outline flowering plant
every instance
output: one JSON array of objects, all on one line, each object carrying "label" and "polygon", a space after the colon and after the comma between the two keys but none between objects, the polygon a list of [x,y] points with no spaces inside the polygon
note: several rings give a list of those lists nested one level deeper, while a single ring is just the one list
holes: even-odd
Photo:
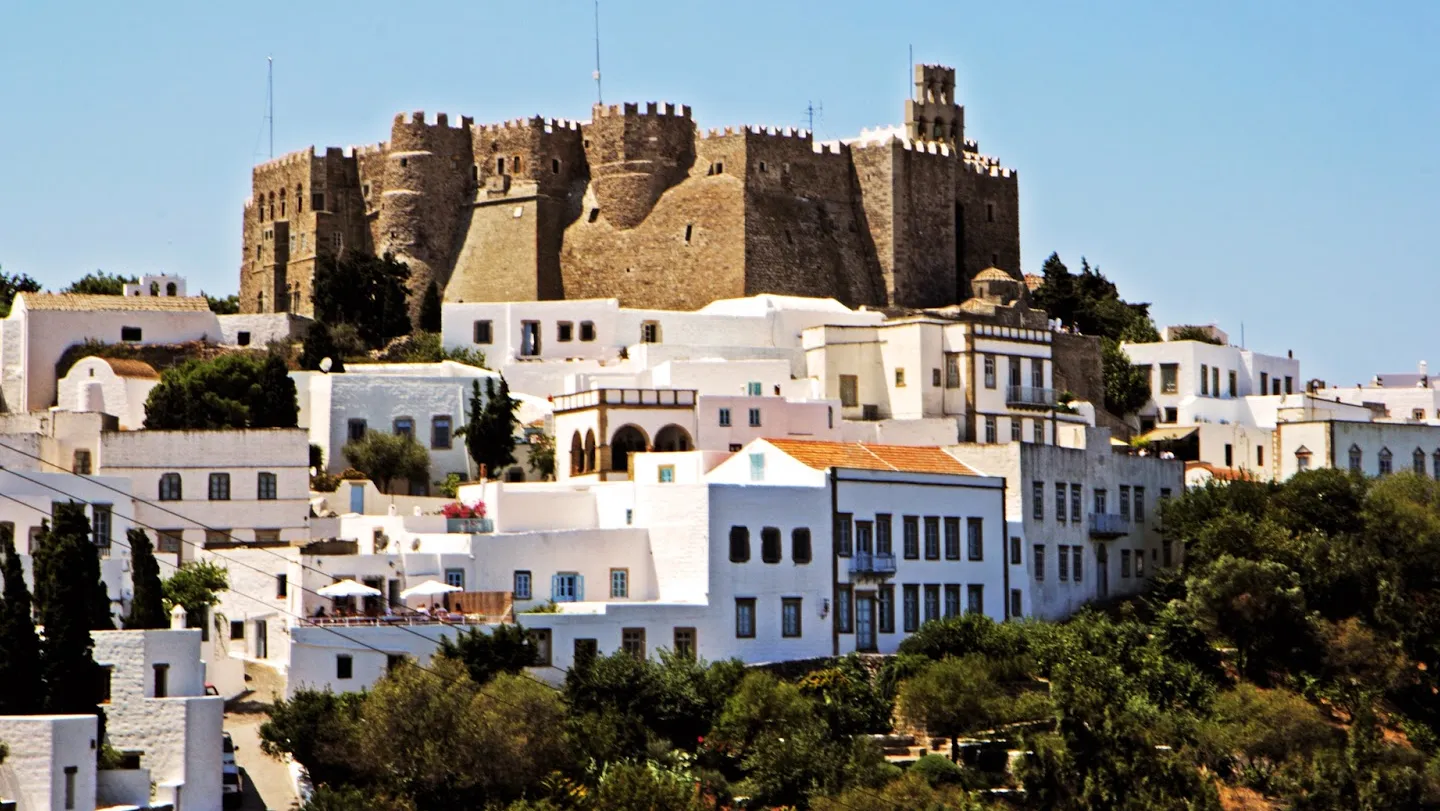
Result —
[{"label": "flowering plant", "polygon": [[441,510],[442,515],[449,519],[461,519],[486,518],[486,506],[483,501],[478,501],[471,505],[467,505],[457,501],[445,505]]}]

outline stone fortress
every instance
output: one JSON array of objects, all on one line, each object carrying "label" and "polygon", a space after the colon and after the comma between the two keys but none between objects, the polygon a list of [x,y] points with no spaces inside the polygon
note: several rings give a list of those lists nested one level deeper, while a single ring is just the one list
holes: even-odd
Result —
[{"label": "stone fortress", "polygon": [[955,102],[955,71],[945,66],[917,65],[903,126],[863,132],[858,138],[817,143],[811,133],[750,127],[700,131],[687,107],[652,103],[594,107],[590,122],[535,118],[479,126],[466,116],[455,127],[447,116],[396,115],[388,142],[349,149],[301,150],[254,167],[252,196],[244,206],[241,311],[313,314],[312,287],[318,258],[354,251],[395,254],[411,267],[412,304],[433,280],[449,302],[616,298],[626,307],[693,309],[719,299],[764,293],[835,298],[850,306],[942,308],[971,298],[971,279],[992,266],[1020,279],[1017,175],[965,138],[964,109]]}]

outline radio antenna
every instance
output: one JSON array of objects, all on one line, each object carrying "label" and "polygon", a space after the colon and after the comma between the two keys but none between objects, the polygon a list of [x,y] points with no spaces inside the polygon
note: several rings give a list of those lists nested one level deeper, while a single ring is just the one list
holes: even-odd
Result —
[{"label": "radio antenna", "polygon": [[599,4],[599,0],[595,0],[594,5],[595,53],[595,69],[593,73],[593,77],[596,84],[597,94],[597,103],[603,104],[603,94],[601,77]]},{"label": "radio antenna", "polygon": [[269,158],[274,159],[274,127],[273,104],[273,56],[267,56],[267,110],[266,119],[268,123],[269,133]]}]

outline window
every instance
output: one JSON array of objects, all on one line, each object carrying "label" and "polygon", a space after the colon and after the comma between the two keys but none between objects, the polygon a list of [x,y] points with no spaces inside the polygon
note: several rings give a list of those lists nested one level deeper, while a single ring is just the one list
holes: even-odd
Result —
[{"label": "window", "polygon": [[763,453],[753,453],[749,455],[750,467],[750,481],[764,481],[765,471],[765,457]]},{"label": "window", "polygon": [[918,630],[919,624],[919,600],[918,585],[906,584],[902,586],[903,612],[903,631],[909,633]]},{"label": "window", "polygon": [[1134,560],[1135,576],[1138,578],[1143,578],[1145,574],[1145,556],[1143,550],[1137,549],[1134,553]]},{"label": "window", "polygon": [[812,547],[811,534],[809,528],[801,527],[792,530],[792,562],[796,564],[809,564],[812,559]]},{"label": "window", "polygon": [[1036,581],[1044,581],[1045,577],[1045,560],[1044,556],[1045,548],[1043,544],[1034,544],[1032,551],[1032,559],[1034,562],[1034,577]]},{"label": "window", "polygon": [[1145,488],[1141,486],[1135,486],[1133,489],[1133,514],[1134,520],[1138,522],[1144,520],[1146,515],[1145,500]]},{"label": "window", "polygon": [[1083,568],[1082,564],[1083,556],[1083,547],[1079,545],[1071,547],[1071,552],[1072,564],[1071,568],[1073,581],[1077,583],[1083,581]]},{"label": "window", "polygon": [[731,424],[731,412],[729,408],[720,408],[718,411],[718,424],[722,427],[729,427]]},{"label": "window", "polygon": [[660,343],[660,325],[658,321],[646,321],[641,324],[641,331],[640,342],[649,344],[652,343]]},{"label": "window", "polygon": [[1130,508],[1131,504],[1130,497],[1130,487],[1126,485],[1119,486],[1119,505],[1120,515],[1127,520],[1130,518]]},{"label": "window", "polygon": [[99,666],[100,673],[99,678],[99,685],[100,699],[99,703],[103,704],[107,704],[111,703],[111,697],[113,670],[113,666],[103,665]]},{"label": "window", "polygon": [[1055,504],[1056,520],[1061,523],[1065,523],[1067,511],[1066,508],[1066,501],[1067,485],[1058,481],[1055,485]]},{"label": "window", "polygon": [[1265,372],[1260,372],[1260,378],[1259,395],[1269,395],[1269,375]]},{"label": "window", "polygon": [[1432,453],[1432,475],[1435,479],[1440,480],[1440,449],[1438,449]]},{"label": "window", "polygon": [[1131,576],[1131,550],[1125,549],[1121,551],[1121,578],[1127,578]]},{"label": "window", "polygon": [[532,599],[532,576],[530,571],[526,570],[516,570],[513,575],[513,599],[518,600],[527,600]]},{"label": "window", "polygon": [[937,584],[928,584],[924,586],[924,622],[930,622],[940,618],[940,586]]},{"label": "window", "polygon": [[675,469],[674,465],[663,465],[658,467],[657,472],[658,483],[674,483]]},{"label": "window", "polygon": [[487,345],[493,343],[493,337],[492,322],[489,320],[476,320],[473,325],[473,343]]},{"label": "window", "polygon": [[955,354],[948,354],[945,358],[945,388],[950,389],[960,388],[960,375],[959,356]]},{"label": "window", "polygon": [[673,650],[676,655],[688,659],[695,659],[697,654],[696,645],[696,630],[692,627],[675,627],[673,634]]},{"label": "window", "polygon": [[643,660],[646,656],[645,628],[623,628],[622,633],[622,650],[627,654],[638,660]]},{"label": "window", "polygon": [[[1264,445],[1256,446],[1256,461],[1257,467],[1264,467]],[[1420,466],[1420,472],[1423,472],[1423,453],[1422,455],[1422,462]]]},{"label": "window", "polygon": [[983,560],[983,517],[969,517],[967,521],[968,559],[974,561]]},{"label": "window", "polygon": [[208,547],[224,544],[233,540],[231,530],[227,529],[207,529],[205,532],[205,545]]},{"label": "window", "polygon": [[852,587],[848,585],[842,585],[837,588],[836,620],[839,633],[853,633],[853,596]]},{"label": "window", "polygon": [[1354,473],[1358,473],[1362,472],[1362,452],[1358,445],[1352,445],[1349,450],[1348,457],[1349,470]]},{"label": "window", "polygon": [[854,375],[839,375],[839,388],[842,407],[853,407],[858,405],[858,377]]},{"label": "window", "polygon": [[444,571],[444,581],[447,585],[458,588],[462,590],[465,588],[465,570],[462,568],[446,568]]},{"label": "window", "polygon": [[1037,419],[1032,422],[1032,442],[1036,444],[1044,444],[1044,420]]},{"label": "window", "polygon": [[1162,565],[1168,568],[1173,565],[1173,546],[1171,540],[1167,539],[1162,540]]},{"label": "window", "polygon": [[851,557],[853,548],[853,514],[836,514],[835,521],[834,536],[836,548],[836,552],[839,557]]},{"label": "window", "polygon": [[128,342],[137,342],[142,340],[142,328],[131,326],[122,326],[121,331],[121,340]]},{"label": "window", "polygon": [[152,697],[157,698],[164,698],[168,697],[168,664],[158,663],[152,666],[153,676],[153,688]]},{"label": "window", "polygon": [[960,519],[956,517],[945,517],[944,522],[944,536],[945,558],[949,560],[961,560],[960,525]]},{"label": "window", "polygon": [[897,388],[906,386],[905,369],[903,368],[896,368],[894,373],[895,385]]},{"label": "window", "polygon": [[875,518],[876,545],[875,550],[878,554],[887,555],[893,554],[893,517],[889,514],[877,514]]},{"label": "window", "polygon": [[351,442],[358,442],[364,439],[368,429],[368,425],[366,419],[352,419],[347,420],[347,439]]},{"label": "window", "polygon": [[874,526],[874,521],[858,520],[855,523],[855,537],[857,550],[863,553],[869,553],[873,552]]},{"label": "window", "polygon": [[520,356],[533,357],[541,354],[541,342],[540,321],[521,321],[521,344],[519,350]]},{"label": "window", "polygon": [[762,545],[761,554],[762,562],[773,564],[780,562],[783,556],[780,530],[775,527],[764,527],[761,531],[761,541]]},{"label": "window", "polygon": [[1070,488],[1071,500],[1070,498],[1071,518],[1072,523],[1079,523],[1082,519],[1082,510],[1081,506],[1082,490],[1082,486],[1077,483],[1071,483]]},{"label": "window", "polygon": [[944,587],[944,617],[949,618],[957,616],[961,613],[960,605],[961,601],[961,588],[959,584],[946,584]]},{"label": "window", "polygon": [[1045,361],[1039,358],[1031,359],[1031,384],[1032,388],[1039,389],[1045,388],[1044,377],[1044,367]]},{"label": "window", "polygon": [[76,783],[78,767],[74,766],[65,766],[64,771],[64,809],[74,809],[76,806]]},{"label": "window", "polygon": [[967,586],[967,613],[983,613],[983,584],[971,584]]},{"label": "window", "polygon": [[181,550],[183,534],[183,530],[173,529],[175,530],[157,530],[157,551],[164,553],[179,553]]},{"label": "window", "polygon": [[1237,372],[1231,369],[1228,373],[1228,393],[1230,397],[1237,397]]},{"label": "window", "polygon": [[593,322],[589,321],[583,321],[580,323],[579,338],[582,342],[591,342],[595,340],[595,330]]},{"label": "window", "polygon": [[1387,448],[1382,448],[1378,456],[1379,465],[1378,466],[1379,475],[1384,476],[1393,473],[1393,457],[1391,451]]},{"label": "window", "polygon": [[1224,463],[1226,467],[1233,467],[1233,445],[1227,442],[1224,446]]},{"label": "window", "polygon": [[782,598],[782,636],[788,638],[802,636],[802,599],[797,597]]},{"label": "window", "polygon": [[750,558],[749,531],[747,527],[741,526],[732,526],[730,532],[730,561],[740,563],[747,562]]},{"label": "window", "polygon": [[551,599],[556,602],[578,602],[584,600],[584,594],[583,577],[574,572],[566,572],[555,575],[552,579],[552,594]]},{"label": "window", "polygon": [[747,395],[757,397],[763,395],[763,384],[759,381],[748,381],[746,387]]},{"label": "window", "polygon": [[983,360],[983,373],[984,387],[988,389],[993,389],[996,387],[995,360],[994,356],[986,355]]},{"label": "window", "polygon": [[170,472],[162,474],[159,481],[158,499],[162,501],[176,501],[182,499],[182,481],[179,473]]},{"label": "window", "polygon": [[1011,417],[1009,421],[1010,423],[1010,440],[1013,442],[1020,442],[1022,438],[1022,422],[1019,418]]},{"label": "window", "polygon": [[938,517],[928,516],[924,518],[925,536],[925,559],[930,560],[938,560],[941,555],[940,522]]},{"label": "window", "polygon": [[112,533],[112,505],[95,503],[92,506],[92,539],[95,547],[106,548],[111,547]]},{"label": "window", "polygon": [[1162,363],[1160,366],[1160,389],[1163,394],[1173,394],[1178,392],[1178,364],[1170,363],[1166,364]]},{"label": "window", "polygon": [[76,449],[73,454],[72,471],[78,475],[90,475],[92,471],[91,464],[91,452],[87,449]]},{"label": "window", "polygon": [[995,444],[997,441],[997,425],[995,416],[986,416],[984,420],[984,428],[985,442],[989,444]]},{"label": "window", "polygon": [[1070,546],[1065,545],[1059,545],[1057,549],[1057,579],[1062,582],[1067,581],[1069,576],[1069,564],[1068,555]]},{"label": "window", "polygon": [[750,427],[761,427],[761,409],[757,408],[750,408],[748,411],[748,421]]},{"label": "window", "polygon": [[738,452],[743,448],[742,444],[738,443],[729,443],[728,448],[729,452],[734,453]]},{"label": "window", "polygon": [[230,500],[230,474],[226,473],[210,473],[209,480],[208,498],[212,501],[221,500]]},{"label": "window", "polygon": [[1023,604],[1022,591],[1019,589],[1010,589],[1010,616],[1016,618],[1021,617],[1023,613]]},{"label": "window", "polygon": [[452,447],[453,440],[452,433],[452,421],[450,415],[438,415],[432,417],[430,444],[431,449],[448,449]]},{"label": "window", "polygon": [[1021,359],[1017,357],[1010,357],[1008,363],[1008,385],[1012,387],[1018,387],[1022,385],[1021,378]]},{"label": "window", "polygon": [[280,543],[280,530],[276,529],[254,529],[254,538],[256,543]]},{"label": "window", "polygon": [[613,599],[628,599],[628,569],[620,568],[612,568],[610,571],[610,597]]},{"label": "window", "polygon": [[517,174],[521,172],[521,168],[522,164],[520,156],[517,155],[512,158],[512,171]]},{"label": "window", "polygon": [[1044,521],[1044,496],[1045,486],[1043,482],[1037,481],[1032,483],[1032,516],[1033,520],[1040,521]]},{"label": "window", "polygon": [[1200,370],[1200,395],[1209,395],[1209,366],[1201,363]]},{"label": "window", "polygon": [[550,629],[535,628],[537,629],[528,629],[528,634],[535,647],[536,664],[542,666],[550,666],[552,662],[552,637]]},{"label": "window", "polygon": [[876,596],[879,632],[884,633],[894,633],[895,626],[894,585],[879,585]]},{"label": "window", "polygon": [[1107,501],[1107,490],[1100,488],[1096,488],[1092,490],[1093,502],[1093,512],[1097,514],[1102,514],[1106,513]]},{"label": "window", "polygon": [[278,573],[275,575],[276,593],[276,599],[282,599],[288,597],[288,575],[284,573]]},{"label": "window", "polygon": [[1015,535],[1010,538],[1010,561],[1011,565],[1020,565],[1022,562],[1022,556],[1021,539]]},{"label": "window", "polygon": [[1212,367],[1211,372],[1211,392],[1213,396],[1217,397],[1221,396],[1220,387],[1219,373],[1220,371],[1218,367]]},{"label": "window", "polygon": [[756,625],[755,610],[756,600],[752,598],[736,598],[736,638],[754,638]]},{"label": "window", "polygon": [[1293,393],[1293,378],[1290,376],[1284,376],[1284,393],[1289,394]]},{"label": "window", "polygon": [[905,559],[919,559],[919,518],[915,516],[904,516],[902,520],[903,546],[903,555]]},{"label": "window", "polygon": [[351,655],[343,654],[336,655],[336,678],[339,680],[347,680],[353,678],[353,659]]},{"label": "window", "polygon": [[596,639],[592,638],[575,638],[573,645],[573,659],[576,664],[583,665],[594,660],[598,654],[598,643]]},{"label": "window", "polygon": [[278,496],[277,474],[270,472],[259,472],[257,475],[257,499],[262,500],[276,500]]},{"label": "window", "polygon": [[245,630],[245,620],[230,620],[230,631],[229,638],[232,640],[243,640],[245,637],[244,628]]},{"label": "window", "polygon": [[1165,423],[1173,424],[1178,421],[1178,409],[1174,407],[1166,407],[1163,412],[1163,417],[1161,421]]},{"label": "window", "polygon": [[565,321],[557,322],[557,342],[568,342],[572,341],[573,333],[573,322]]}]

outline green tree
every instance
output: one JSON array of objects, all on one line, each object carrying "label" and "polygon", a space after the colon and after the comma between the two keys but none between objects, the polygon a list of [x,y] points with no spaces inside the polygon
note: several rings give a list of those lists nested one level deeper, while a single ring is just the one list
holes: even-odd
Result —
[{"label": "green tree", "polygon": [[187,613],[198,616],[220,602],[219,593],[228,590],[228,570],[210,560],[196,560],[184,563],[167,579],[162,582],[164,609],[167,615],[178,605],[184,608]]},{"label": "green tree", "polygon": [[1217,696],[1213,721],[1202,727],[1201,742],[1219,768],[1238,770],[1254,788],[1268,791],[1273,789],[1272,779],[1277,770],[1289,760],[1309,761],[1322,749],[1333,748],[1343,735],[1326,720],[1315,707],[1299,695],[1283,689],[1265,690],[1243,683]]},{"label": "green tree", "polygon": [[948,658],[936,663],[902,685],[898,699],[899,713],[913,725],[924,728],[929,733],[952,738],[951,759],[959,760],[958,737],[964,733],[992,729],[1021,720],[1042,720],[1048,717],[1050,708],[1043,695],[1032,690],[1014,690],[1012,684],[1026,681],[1024,665],[1018,661],[993,660],[979,654],[972,654],[959,658]]},{"label": "green tree", "polygon": [[440,333],[442,326],[442,313],[440,292],[436,283],[432,280],[425,289],[421,302],[418,315],[418,326],[421,331],[432,333]]},{"label": "green tree", "polygon": [[1105,389],[1105,407],[1110,412],[1121,416],[1135,413],[1150,400],[1151,394],[1149,377],[1143,368],[1132,364],[1129,357],[1115,340],[1108,338],[1101,338],[1101,355]]},{"label": "green tree", "polygon": [[33,714],[43,711],[45,700],[40,642],[36,633],[31,597],[26,585],[22,565],[13,542],[13,530],[8,523],[0,526],[0,572],[3,576],[3,599],[0,603],[0,681],[5,687],[0,693],[0,716]]},{"label": "green tree", "polygon": [[379,348],[392,338],[410,334],[412,330],[407,304],[409,267],[389,253],[381,257],[351,251],[338,259],[332,256],[322,257],[317,266],[314,293],[316,319],[332,326],[347,324],[354,326],[365,343],[372,348]]},{"label": "green tree", "polygon": [[479,380],[472,381],[472,391],[467,412],[467,423],[457,434],[463,435],[469,455],[486,476],[498,477],[503,470],[514,463],[515,430],[518,423],[514,413],[519,406],[519,401],[511,398],[506,380],[501,375],[498,390],[494,378],[487,378],[485,395],[482,400]]},{"label": "green tree", "polygon": [[440,638],[439,654],[463,663],[475,684],[485,684],[502,673],[516,674],[538,663],[538,653],[534,640],[521,625],[510,623],[501,623],[488,633],[476,628],[460,632],[453,643],[447,635]]},{"label": "green tree", "polygon": [[552,480],[555,475],[555,440],[551,434],[539,433],[530,439],[529,445],[530,453],[527,463],[529,470],[544,480]]},{"label": "green tree", "polygon": [[302,689],[289,698],[276,700],[270,710],[268,719],[258,730],[262,752],[278,758],[288,754],[305,767],[314,784],[338,789],[348,786],[362,786],[370,782],[354,755],[361,708],[366,697],[365,693],[340,693]]},{"label": "green tree", "polygon": [[399,478],[414,482],[427,482],[429,476],[430,458],[427,450],[408,435],[393,435],[371,430],[362,439],[350,441],[342,448],[342,452],[349,464],[366,475],[382,493],[389,493],[392,483]]},{"label": "green tree", "polygon": [[206,300],[210,310],[218,315],[239,314],[239,300],[237,294],[231,294],[227,296],[221,297],[212,296],[202,291],[201,294]]},{"label": "green tree", "polygon": [[332,329],[321,321],[310,324],[302,341],[302,350],[298,363],[303,370],[320,371],[322,361],[328,358],[331,362],[329,373],[337,374],[345,371],[343,354],[335,342]]},{"label": "green tree", "polygon": [[1236,645],[1241,671],[1253,679],[1267,683],[1271,668],[1304,667],[1309,666],[1316,647],[1313,627],[1296,574],[1283,564],[1272,561],[1254,561],[1223,555],[1188,579],[1189,605],[1196,616],[1214,632],[1231,640]]},{"label": "green tree", "polygon": [[31,293],[40,292],[42,288],[39,282],[24,274],[11,274],[0,271],[0,319],[8,316],[15,297],[18,293],[26,292]]},{"label": "green tree", "polygon": [[[99,669],[94,660],[91,632],[97,625],[97,601],[104,598],[103,586],[98,582],[98,558],[89,537],[90,531],[83,505],[73,502],[55,504],[52,525],[43,528],[35,542],[45,549],[44,590],[45,598],[41,606],[39,618],[45,632],[41,647],[42,670],[46,690],[45,711],[52,714],[99,714],[100,686]],[[37,590],[41,573],[37,571]]]},{"label": "green tree", "polygon": [[[902,809],[922,809],[926,811],[982,811],[989,807],[977,797],[958,787],[931,783],[913,766],[909,773],[877,790],[863,787],[851,789],[838,795],[816,798],[810,805],[811,811],[898,811]],[[948,760],[939,757],[939,761],[954,770],[954,765]],[[927,755],[921,762],[931,757]]]},{"label": "green tree", "polygon": [[1173,332],[1170,337],[1170,341],[1195,341],[1215,345],[1222,345],[1221,341],[1205,328],[1200,326],[1183,326]]},{"label": "green tree", "polygon": [[111,274],[98,270],[93,273],[89,273],[72,283],[60,292],[65,293],[99,295],[122,295],[124,284],[139,282],[137,277],[118,274]]},{"label": "green tree", "polygon": [[231,353],[208,360],[191,360],[162,373],[160,383],[152,389],[146,403],[145,428],[164,430],[208,430],[232,428],[261,428],[296,427],[298,408],[296,389],[278,356],[272,355],[262,358],[250,353]]},{"label": "green tree", "polygon": [[131,561],[133,592],[130,611],[123,621],[125,629],[162,629],[170,627],[169,618],[164,605],[164,589],[160,578],[159,567],[149,537],[145,531],[137,526],[127,531],[127,541],[131,551]]},{"label": "green tree", "polygon": [[1118,288],[1101,273],[1098,267],[1092,268],[1082,257],[1082,272],[1073,275],[1057,255],[1053,253],[1042,266],[1043,284],[1032,293],[1032,302],[1049,315],[1081,333],[1119,341],[1148,342],[1156,341],[1160,338],[1148,313],[1149,304],[1129,304],[1119,297]]}]

